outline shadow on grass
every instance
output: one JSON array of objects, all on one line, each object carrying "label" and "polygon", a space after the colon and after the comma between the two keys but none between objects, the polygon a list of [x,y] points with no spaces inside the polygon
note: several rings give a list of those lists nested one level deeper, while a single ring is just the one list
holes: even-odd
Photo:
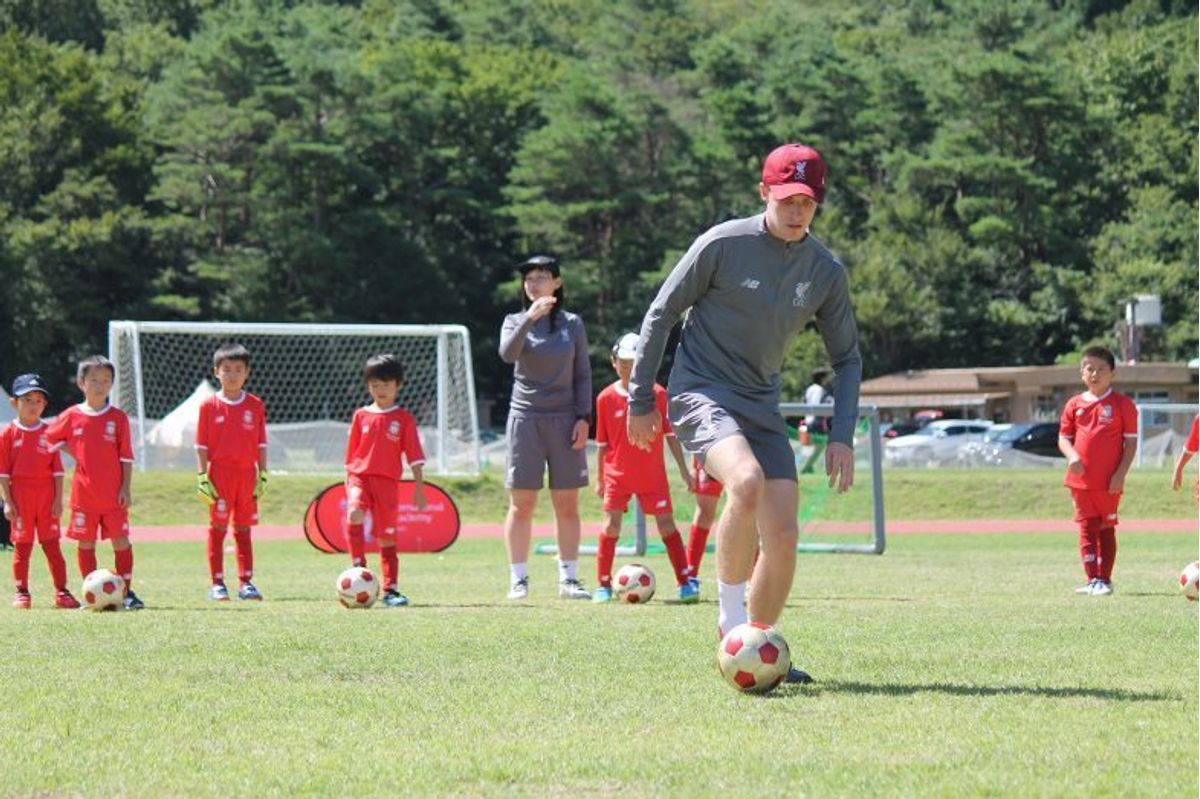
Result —
[{"label": "shadow on grass", "polygon": [[820,692],[847,693],[871,695],[902,696],[924,693],[939,693],[957,696],[980,697],[1016,695],[1043,696],[1053,698],[1088,698],[1118,701],[1152,702],[1157,701],[1177,701],[1181,698],[1177,694],[1159,691],[1151,692],[1130,691],[1117,688],[1053,687],[1013,685],[1005,686],[960,685],[947,683],[914,684],[872,683],[828,681],[806,687],[796,686],[784,686],[785,692],[781,695],[790,697],[805,693]]}]

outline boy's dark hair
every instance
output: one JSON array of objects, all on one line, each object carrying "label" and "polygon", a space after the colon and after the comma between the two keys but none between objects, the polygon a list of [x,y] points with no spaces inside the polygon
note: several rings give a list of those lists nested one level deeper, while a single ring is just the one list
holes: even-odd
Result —
[{"label": "boy's dark hair", "polygon": [[1081,358],[1091,357],[1106,361],[1111,369],[1115,369],[1115,357],[1112,351],[1106,347],[1097,345],[1088,347],[1082,351]]},{"label": "boy's dark hair", "polygon": [[234,343],[229,343],[221,346],[213,353],[213,368],[217,370],[224,361],[242,361],[246,367],[249,368],[251,359],[250,353],[243,345]]},{"label": "boy's dark hair", "polygon": [[91,369],[96,368],[106,368],[110,371],[110,376],[115,379],[115,366],[107,357],[98,354],[86,357],[79,361],[77,368],[77,380],[83,380]]},{"label": "boy's dark hair", "polygon": [[384,353],[369,357],[363,369],[363,383],[373,379],[403,383],[404,377],[404,365],[394,353]]}]

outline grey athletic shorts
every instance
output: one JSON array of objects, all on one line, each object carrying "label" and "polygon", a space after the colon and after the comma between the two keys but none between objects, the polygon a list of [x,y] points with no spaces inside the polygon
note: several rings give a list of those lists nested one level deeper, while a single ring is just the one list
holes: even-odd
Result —
[{"label": "grey athletic shorts", "polygon": [[586,449],[574,450],[571,446],[571,439],[576,420],[573,416],[525,416],[510,412],[507,425],[506,487],[510,489],[542,489],[544,471],[549,467],[549,488],[554,489],[570,489],[584,487],[589,483]]},{"label": "grey athletic shorts", "polygon": [[789,441],[786,424],[776,408],[758,403],[751,403],[723,389],[715,388],[710,390],[693,390],[671,396],[668,405],[668,414],[678,440],[685,449],[697,456],[702,465],[709,448],[719,441],[730,436],[739,435],[745,438],[767,479],[797,480],[795,456]]}]

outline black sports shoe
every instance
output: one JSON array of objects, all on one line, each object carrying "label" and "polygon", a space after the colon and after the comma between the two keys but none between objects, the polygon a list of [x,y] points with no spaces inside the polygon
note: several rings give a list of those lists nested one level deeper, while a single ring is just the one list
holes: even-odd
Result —
[{"label": "black sports shoe", "polygon": [[132,590],[127,590],[124,602],[124,606],[125,610],[142,610],[145,606],[144,604]]},{"label": "black sports shoe", "polygon": [[784,682],[791,684],[810,684],[815,681],[808,673],[793,666],[790,666]]}]

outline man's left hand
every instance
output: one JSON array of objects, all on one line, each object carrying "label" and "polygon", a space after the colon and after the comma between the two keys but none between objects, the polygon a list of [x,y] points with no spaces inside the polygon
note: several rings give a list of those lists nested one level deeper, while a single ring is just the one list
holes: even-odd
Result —
[{"label": "man's left hand", "polygon": [[833,488],[839,493],[844,493],[852,487],[854,476],[854,456],[853,449],[844,443],[836,442],[830,442],[827,446],[825,453],[825,465],[829,488]]}]

